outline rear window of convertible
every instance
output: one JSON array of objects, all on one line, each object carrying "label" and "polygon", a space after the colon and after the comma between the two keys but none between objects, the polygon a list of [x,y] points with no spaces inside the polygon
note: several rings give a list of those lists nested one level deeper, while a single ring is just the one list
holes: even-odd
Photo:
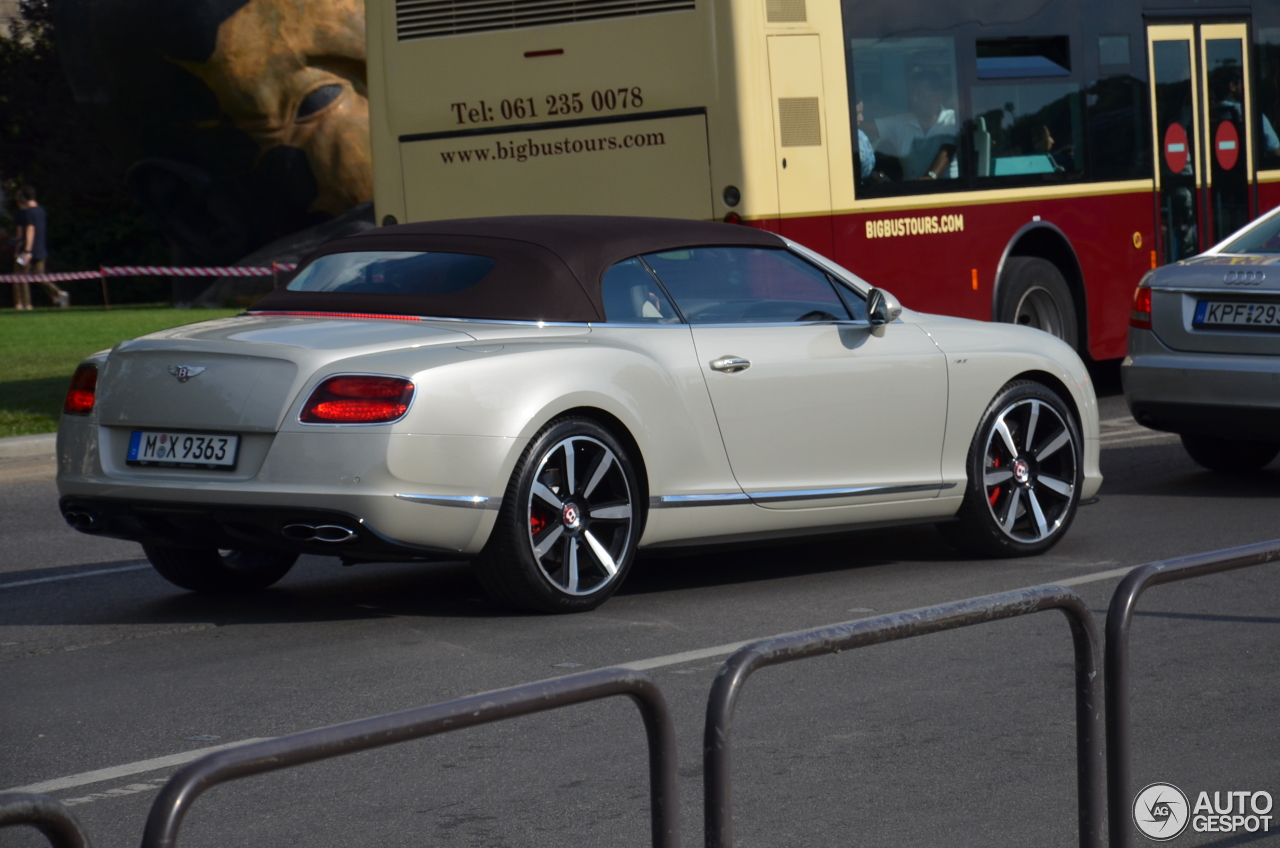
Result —
[{"label": "rear window of convertible", "polygon": [[464,291],[478,284],[496,266],[496,260],[486,256],[444,252],[365,251],[337,253],[321,256],[303,268],[287,287],[289,291],[421,295],[449,294]]}]

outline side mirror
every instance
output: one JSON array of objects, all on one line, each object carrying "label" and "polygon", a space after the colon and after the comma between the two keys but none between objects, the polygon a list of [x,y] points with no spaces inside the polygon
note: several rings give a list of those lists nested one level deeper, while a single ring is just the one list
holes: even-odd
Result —
[{"label": "side mirror", "polygon": [[893,322],[901,316],[902,308],[899,302],[889,293],[879,288],[872,288],[867,297],[867,308],[868,320],[871,325],[881,325]]}]

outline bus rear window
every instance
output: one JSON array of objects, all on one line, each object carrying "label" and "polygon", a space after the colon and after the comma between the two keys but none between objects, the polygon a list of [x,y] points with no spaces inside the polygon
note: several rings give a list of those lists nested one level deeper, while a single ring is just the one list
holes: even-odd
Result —
[{"label": "bus rear window", "polygon": [[479,283],[495,267],[496,259],[483,256],[444,252],[358,251],[330,254],[320,257],[302,269],[286,288],[291,291],[378,294],[433,295],[461,292]]}]

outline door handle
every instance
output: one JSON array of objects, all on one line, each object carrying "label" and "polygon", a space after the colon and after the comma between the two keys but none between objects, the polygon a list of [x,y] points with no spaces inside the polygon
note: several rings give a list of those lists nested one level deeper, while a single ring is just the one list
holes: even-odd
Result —
[{"label": "door handle", "polygon": [[710,363],[710,367],[714,370],[729,373],[735,373],[746,370],[751,364],[750,360],[742,357],[732,356],[725,356],[714,360]]}]

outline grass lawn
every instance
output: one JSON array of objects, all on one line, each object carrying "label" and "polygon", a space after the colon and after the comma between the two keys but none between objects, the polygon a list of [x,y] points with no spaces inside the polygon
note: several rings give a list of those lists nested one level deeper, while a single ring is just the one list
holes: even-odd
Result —
[{"label": "grass lawn", "polygon": [[0,312],[0,438],[55,431],[69,379],[78,363],[87,355],[114,346],[117,342],[171,327],[238,314],[240,309],[175,309],[163,306],[114,307],[109,312],[98,308],[46,309],[23,313],[7,310]]}]

